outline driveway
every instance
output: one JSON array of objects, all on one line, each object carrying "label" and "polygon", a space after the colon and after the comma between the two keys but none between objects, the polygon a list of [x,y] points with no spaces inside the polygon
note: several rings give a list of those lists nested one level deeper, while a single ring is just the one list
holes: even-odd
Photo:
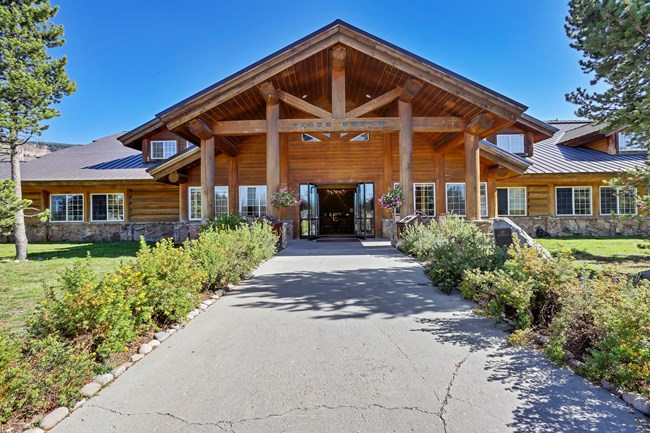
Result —
[{"label": "driveway", "polygon": [[54,429],[56,433],[147,432],[401,432],[643,432],[648,421],[606,392],[566,369],[556,367],[534,350],[507,347],[504,329],[472,313],[473,304],[431,287],[420,266],[382,242],[338,243],[293,241],[288,248],[257,270],[256,276],[212,306]]}]

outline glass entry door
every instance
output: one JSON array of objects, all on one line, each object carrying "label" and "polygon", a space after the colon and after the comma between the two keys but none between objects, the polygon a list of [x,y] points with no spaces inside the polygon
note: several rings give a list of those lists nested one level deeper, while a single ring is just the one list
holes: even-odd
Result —
[{"label": "glass entry door", "polygon": [[318,237],[319,233],[319,197],[316,185],[312,184],[300,184],[300,197],[302,201],[300,208],[300,234],[301,238],[314,239]]},{"label": "glass entry door", "polygon": [[374,237],[374,183],[362,183],[357,186],[355,193],[354,202],[355,234],[358,238]]}]

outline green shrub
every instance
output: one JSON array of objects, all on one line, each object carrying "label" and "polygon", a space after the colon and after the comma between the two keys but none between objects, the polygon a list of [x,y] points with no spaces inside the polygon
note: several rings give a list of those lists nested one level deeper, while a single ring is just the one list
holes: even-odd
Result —
[{"label": "green shrub", "polygon": [[557,315],[551,326],[550,343],[546,351],[553,360],[564,361],[564,350],[569,351],[583,360],[584,364],[581,372],[594,380],[605,379],[617,386],[650,396],[650,281],[636,281],[623,274],[600,272],[593,278],[581,278],[564,293],[564,307]]},{"label": "green shrub", "polygon": [[513,244],[508,250],[509,258],[498,269],[481,272],[466,271],[460,289],[464,297],[476,300],[487,315],[499,319],[505,316],[514,320],[517,329],[524,329],[530,327],[548,327],[561,305],[562,288],[577,277],[572,260],[568,255],[561,253],[554,259],[548,259],[535,249],[527,246],[521,247],[515,235]]},{"label": "green shrub", "polygon": [[404,237],[405,241],[402,245],[404,251],[415,256],[424,261],[428,269],[429,278],[444,292],[449,293],[460,283],[466,271],[485,270],[493,269],[503,261],[505,256],[502,250],[497,248],[492,238],[484,235],[475,224],[466,222],[464,218],[452,215],[443,219],[438,223],[432,223],[429,227],[417,226],[408,229]]},{"label": "green shrub", "polygon": [[159,326],[163,326],[183,318],[194,308],[198,302],[199,296],[207,277],[201,268],[196,266],[187,249],[176,247],[171,239],[163,239],[153,247],[148,246],[143,239],[134,266],[134,270],[142,282],[141,290],[136,294],[137,302],[137,309],[144,314],[150,314],[153,322]]},{"label": "green shrub", "polygon": [[197,240],[189,241],[186,245],[187,250],[199,267],[207,276],[207,284],[209,288],[224,287],[228,284],[237,284],[243,278],[249,276],[252,271],[264,261],[272,257],[275,252],[277,237],[272,233],[270,225],[256,222],[251,225],[241,225],[235,229],[229,229],[221,230],[214,228],[203,231]]},{"label": "green shrub", "polygon": [[78,400],[79,390],[92,374],[94,364],[88,352],[79,346],[65,344],[51,335],[42,339],[32,339],[19,341],[0,332],[0,423],[5,422],[10,417],[22,419],[35,415],[40,411],[58,406],[70,406]]},{"label": "green shrub", "polygon": [[133,313],[132,297],[129,291],[132,278],[128,271],[129,267],[122,268],[101,278],[96,275],[88,259],[83,261],[76,261],[73,266],[64,270],[59,277],[60,288],[49,287],[45,288],[45,299],[38,308],[36,315],[32,322],[31,330],[37,336],[45,336],[53,333],[85,347],[101,360],[112,353],[123,351],[125,344],[137,336],[137,327],[136,318]]},{"label": "green shrub", "polygon": [[241,225],[246,223],[239,214],[233,212],[231,213],[221,213],[216,216],[215,219],[206,223],[205,229],[209,230],[211,229],[218,230],[235,229]]}]

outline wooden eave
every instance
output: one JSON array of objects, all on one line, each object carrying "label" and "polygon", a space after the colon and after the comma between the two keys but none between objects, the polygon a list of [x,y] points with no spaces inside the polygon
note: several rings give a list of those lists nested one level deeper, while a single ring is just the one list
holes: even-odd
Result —
[{"label": "wooden eave", "polygon": [[156,118],[116,138],[125,146],[130,147],[135,149],[142,150],[142,138],[166,127],[160,119]]},{"label": "wooden eave", "polygon": [[523,113],[519,119],[515,122],[515,126],[527,131],[533,133],[533,137],[535,142],[543,140],[552,137],[558,130],[557,128],[549,124],[524,113]]},{"label": "wooden eave", "polygon": [[[298,63],[320,53],[328,55],[327,48],[341,44],[363,55],[402,71],[405,77],[413,77],[430,85],[429,95],[426,88],[414,103],[414,112],[419,109],[418,102],[422,106],[442,101],[446,97],[453,97],[465,101],[465,106],[461,108],[470,116],[486,111],[491,112],[511,122],[516,121],[527,107],[413,54],[340,21],[335,22],[227,78],[182,101],[157,115],[170,130],[179,133],[188,121],[203,115],[225,103],[236,96],[241,95],[240,105],[247,104],[247,109],[237,114],[237,119],[262,119],[264,107],[255,87],[263,82],[278,80]],[[237,120],[214,113],[215,120]]]},{"label": "wooden eave", "polygon": [[498,165],[517,173],[522,174],[526,171],[531,164],[522,158],[501,149],[482,140],[479,143],[480,157],[490,161]]},{"label": "wooden eave", "polygon": [[177,172],[184,173],[189,169],[200,164],[200,147],[196,147],[178,154],[169,159],[154,166],[147,170],[150,175],[157,181],[166,181],[166,178],[172,173]]}]

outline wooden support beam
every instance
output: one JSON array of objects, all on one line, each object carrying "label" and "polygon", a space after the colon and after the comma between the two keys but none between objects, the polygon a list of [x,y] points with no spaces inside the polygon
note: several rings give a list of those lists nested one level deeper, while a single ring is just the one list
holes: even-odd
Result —
[{"label": "wooden support beam", "polygon": [[124,194],[124,222],[126,223],[130,221],[131,217],[130,206],[132,194],[132,190],[128,188],[126,188]]},{"label": "wooden support beam", "polygon": [[276,89],[275,92],[279,100],[297,109],[306,113],[312,114],[319,118],[327,119],[332,117],[331,113],[304,100],[279,89]]},{"label": "wooden support beam", "polygon": [[267,212],[269,215],[278,216],[277,209],[271,205],[271,199],[273,194],[279,189],[280,183],[280,138],[278,130],[279,116],[279,104],[273,102],[273,98],[267,98],[266,113],[266,176],[267,198]]},{"label": "wooden support beam", "polygon": [[420,91],[423,86],[422,82],[416,80],[411,78],[407,80],[399,97],[400,101],[405,102],[411,102],[416,94]]},{"label": "wooden support beam", "polygon": [[201,218],[205,221],[214,219],[215,215],[215,198],[214,194],[215,178],[215,138],[212,134],[209,139],[201,139],[201,187]]},{"label": "wooden support beam", "polygon": [[479,136],[466,132],[464,133],[465,167],[466,201],[466,217],[470,220],[476,220],[480,218],[480,170],[479,147]]},{"label": "wooden support beam", "polygon": [[345,67],[347,55],[346,47],[338,46],[333,48],[331,54],[331,91],[332,113],[332,118],[344,118],[346,111],[345,84]]},{"label": "wooden support beam", "polygon": [[185,222],[189,221],[189,198],[188,196],[189,192],[187,183],[184,183],[179,186],[179,219],[181,222]]},{"label": "wooden support beam", "polygon": [[188,128],[192,134],[198,137],[202,140],[207,140],[214,135],[210,126],[202,120],[197,118],[192,120],[187,124]]},{"label": "wooden support beam", "polygon": [[237,213],[239,212],[239,192],[238,161],[238,157],[234,157],[229,160],[230,165],[229,168],[229,178],[228,182],[229,188],[229,211]]},{"label": "wooden support beam", "polygon": [[264,99],[267,105],[274,105],[278,104],[279,99],[276,90],[274,86],[271,82],[264,82],[257,87],[261,95]]},{"label": "wooden support beam", "polygon": [[349,118],[353,118],[360,117],[377,109],[389,104],[399,97],[402,93],[403,89],[399,87],[389,91],[380,96],[375,98],[356,108],[346,113],[345,117]]},{"label": "wooden support beam", "polygon": [[188,182],[188,176],[185,174],[180,173],[177,171],[171,173],[168,177],[169,182],[176,185],[184,184]]},{"label": "wooden support beam", "polygon": [[619,134],[614,133],[607,137],[608,143],[607,153],[611,155],[613,155],[617,154],[617,137]]},{"label": "wooden support beam", "polygon": [[398,108],[400,123],[399,139],[400,169],[400,185],[404,193],[403,204],[400,210],[401,218],[414,213],[413,196],[413,140],[412,117],[412,103],[398,100]]},{"label": "wooden support beam", "polygon": [[216,149],[221,152],[231,157],[235,157],[239,154],[239,150],[236,145],[231,142],[228,138],[224,137],[217,137],[215,144]]},{"label": "wooden support beam", "polygon": [[429,132],[433,133],[448,132],[459,132],[465,130],[466,127],[466,123],[464,119],[460,117],[454,117],[451,116],[447,117],[413,117],[413,128],[414,132]]},{"label": "wooden support beam", "polygon": [[143,139],[142,142],[142,148],[141,146],[142,152],[142,158],[143,162],[149,162],[150,160],[150,153],[149,140],[147,139]]},{"label": "wooden support beam", "polygon": [[481,113],[473,119],[467,125],[466,132],[470,134],[479,136],[480,135],[491,128],[494,124],[494,118],[485,113]]},{"label": "wooden support beam", "polygon": [[[383,139],[383,176],[384,180],[383,185],[383,192],[387,192],[393,185],[393,178],[392,155],[392,140],[391,133],[385,132]],[[383,216],[387,218],[392,217],[390,209],[384,209]]]},{"label": "wooden support beam", "polygon": [[443,216],[447,214],[446,203],[446,178],[444,162],[444,155],[438,153],[434,153],[435,188],[436,208],[436,213],[437,217]]},{"label": "wooden support beam", "polygon": [[496,179],[488,175],[487,185],[488,217],[491,218],[496,218],[498,214],[498,199]]},{"label": "wooden support beam", "polygon": [[266,133],[266,120],[242,120],[240,121],[218,121],[212,125],[212,134],[222,136],[253,135]]}]

